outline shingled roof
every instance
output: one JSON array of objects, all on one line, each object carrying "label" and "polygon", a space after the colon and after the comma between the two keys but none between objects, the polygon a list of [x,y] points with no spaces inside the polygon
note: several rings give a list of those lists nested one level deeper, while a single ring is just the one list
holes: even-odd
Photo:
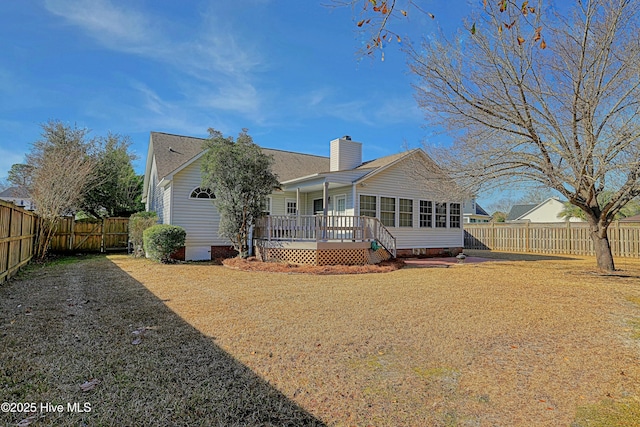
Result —
[{"label": "shingled roof", "polygon": [[516,204],[518,205],[513,205],[510,211],[507,216],[506,221],[514,221],[518,219],[539,205],[535,204]]},{"label": "shingled roof", "polygon": [[28,198],[30,197],[28,192],[26,188],[22,187],[13,186],[6,189],[1,192],[0,193],[0,198],[2,197],[17,198]]},{"label": "shingled roof", "polygon": [[[203,145],[206,139],[155,132],[151,132],[151,140],[156,161],[156,165],[159,179],[166,177],[196,157],[203,152]],[[330,159],[326,157],[265,148],[261,148],[264,153],[273,157],[272,171],[277,175],[280,182],[306,175],[328,171],[330,167]]]}]

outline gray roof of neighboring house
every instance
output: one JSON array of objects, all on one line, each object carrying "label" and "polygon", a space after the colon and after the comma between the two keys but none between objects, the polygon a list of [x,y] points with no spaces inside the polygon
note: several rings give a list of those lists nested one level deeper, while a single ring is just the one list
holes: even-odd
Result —
[{"label": "gray roof of neighboring house", "polygon": [[507,216],[506,221],[513,221],[518,219],[539,205],[537,204],[518,204],[513,206]]},{"label": "gray roof of neighboring house", "polygon": [[476,206],[476,210],[475,214],[478,215],[482,215],[491,216],[477,203],[474,205]]},{"label": "gray roof of neighboring house", "polygon": [[[207,139],[168,134],[157,132],[151,132],[151,137],[159,178],[162,179],[203,152],[203,144]],[[329,157],[297,153],[273,149],[262,148],[264,153],[273,157],[272,171],[276,174],[281,182],[306,175],[328,171],[330,167],[330,161]]]},{"label": "gray roof of neighboring house", "polygon": [[0,193],[0,197],[21,198],[27,199],[30,198],[28,192],[25,188],[21,187],[14,186],[8,188],[1,192]]},{"label": "gray roof of neighboring house", "polygon": [[636,215],[624,218],[619,221],[626,222],[640,222],[640,214]]}]

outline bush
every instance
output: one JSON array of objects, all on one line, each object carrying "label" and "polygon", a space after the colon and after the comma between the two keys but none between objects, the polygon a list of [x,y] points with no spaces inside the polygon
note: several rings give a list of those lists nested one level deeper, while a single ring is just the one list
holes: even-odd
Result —
[{"label": "bush", "polygon": [[143,235],[144,247],[145,251],[150,258],[164,262],[169,262],[171,254],[180,248],[185,245],[186,232],[183,227],[165,224],[158,224],[144,230]]},{"label": "bush", "polygon": [[144,256],[143,239],[143,231],[156,224],[158,219],[156,212],[139,212],[131,215],[129,222],[129,241],[132,246],[133,254],[136,257]]}]

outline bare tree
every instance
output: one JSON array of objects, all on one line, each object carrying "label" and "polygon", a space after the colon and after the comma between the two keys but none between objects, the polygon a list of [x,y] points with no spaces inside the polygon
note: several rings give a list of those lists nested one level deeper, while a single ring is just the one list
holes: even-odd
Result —
[{"label": "bare tree", "polygon": [[88,130],[69,126],[57,121],[51,121],[42,125],[42,139],[34,143],[30,152],[27,156],[27,163],[34,168],[31,185],[31,196],[36,206],[36,211],[42,220],[38,233],[36,247],[36,257],[43,258],[46,254],[49,245],[57,224],[62,216],[73,214],[79,205],[91,179],[95,163],[92,141],[87,139]]},{"label": "bare tree", "polygon": [[[416,86],[418,102],[431,122],[446,126],[456,138],[451,150],[428,148],[429,152],[450,175],[476,192],[491,185],[512,186],[526,182],[540,183],[559,192],[572,204],[584,211],[595,248],[598,268],[614,271],[614,263],[607,235],[609,225],[619,211],[640,192],[640,81],[639,2],[632,0],[577,0],[552,9],[528,15],[519,7],[502,7],[503,3],[489,2],[474,24],[474,31],[466,32],[458,39],[449,42],[443,35],[428,41],[412,54],[412,69],[421,79]],[[612,193],[607,201],[598,197],[604,190]]]}]

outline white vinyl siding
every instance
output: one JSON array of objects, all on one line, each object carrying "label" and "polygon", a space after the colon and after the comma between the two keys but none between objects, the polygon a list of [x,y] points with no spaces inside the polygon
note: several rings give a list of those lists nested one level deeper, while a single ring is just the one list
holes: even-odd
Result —
[{"label": "white vinyl siding", "polygon": [[[429,227],[425,217],[426,213],[421,211],[421,201],[431,201],[432,210],[436,202],[441,196],[429,190],[433,187],[433,182],[419,175],[415,171],[418,166],[410,157],[357,184],[356,189],[358,201],[362,195],[375,196],[380,210],[380,197],[396,198],[396,207],[400,203],[400,199],[408,199],[413,200],[412,205],[412,227],[399,226],[399,214],[396,220],[396,227],[387,227],[396,240],[398,249],[423,248],[446,248],[463,246],[463,228],[448,228],[448,219],[445,215],[445,227],[441,228]],[[360,205],[359,215],[363,214],[363,209]],[[458,202],[456,199],[449,202]],[[423,210],[427,207],[422,204]]]},{"label": "white vinyl siding", "polygon": [[186,233],[186,247],[226,246],[232,243],[218,235],[220,216],[214,204],[214,200],[190,199],[191,191],[201,185],[201,160],[198,159],[176,174],[173,179],[171,224],[185,228]]}]

